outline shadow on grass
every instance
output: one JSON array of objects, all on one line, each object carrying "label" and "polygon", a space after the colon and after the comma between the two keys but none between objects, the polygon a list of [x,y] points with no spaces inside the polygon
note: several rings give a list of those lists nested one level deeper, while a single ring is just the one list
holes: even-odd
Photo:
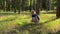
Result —
[{"label": "shadow on grass", "polygon": [[60,34],[60,31],[57,32],[53,34]]},{"label": "shadow on grass", "polygon": [[52,12],[54,11],[50,12],[46,12],[48,13],[43,12],[43,14],[56,14],[56,12]]},{"label": "shadow on grass", "polygon": [[17,18],[10,18],[12,19],[8,19],[0,21],[0,23],[2,23],[12,21],[16,19]]},{"label": "shadow on grass", "polygon": [[[15,30],[11,31],[10,33],[17,33],[18,30],[19,34],[41,34],[41,33],[44,33],[42,30],[44,30],[44,29],[42,29],[45,26],[43,24],[50,22],[50,21],[53,21],[56,20],[56,18],[53,19],[52,20],[47,21],[43,23],[40,23],[36,25],[36,24],[32,23],[27,24],[24,22],[24,25],[17,24],[17,26],[16,27]],[[50,33],[48,32],[46,32],[50,34],[51,33],[52,34],[51,32]],[[42,29],[42,30],[41,30]]]},{"label": "shadow on grass", "polygon": [[16,15],[18,13],[14,14],[16,13],[0,13],[0,16],[5,15],[3,16],[12,15]]},{"label": "shadow on grass", "polygon": [[[45,26],[43,24],[50,22],[50,20],[43,23],[40,23],[36,25],[37,24],[32,23],[26,24],[24,21],[24,25],[22,25],[18,24],[15,31],[12,31],[12,33],[17,33],[16,30],[18,30],[20,34],[27,34],[25,33],[32,34],[41,34],[42,33],[41,29],[43,29],[41,28]],[[51,21],[55,20],[56,19],[52,19]]]},{"label": "shadow on grass", "polygon": [[41,26],[39,25],[33,24],[29,23],[31,24],[25,24],[22,26],[17,27],[16,29],[22,34],[26,33],[25,34],[27,33],[30,34],[40,34],[41,33],[40,29],[42,25]]},{"label": "shadow on grass", "polygon": [[[40,34],[41,33],[40,29],[41,27],[37,25],[29,24],[25,24],[22,26],[17,26],[15,30],[12,30],[11,32],[7,32],[10,34],[18,34],[16,33],[23,34]],[[17,31],[18,31],[18,32],[17,33]]]},{"label": "shadow on grass", "polygon": [[41,34],[42,31],[40,29],[45,26],[43,24],[56,20],[56,18],[53,19],[48,21],[47,21],[43,23],[39,23],[38,25],[34,24],[25,24],[21,26],[18,26],[17,29],[17,31],[18,29],[21,34],[24,33],[28,32],[30,34]]},{"label": "shadow on grass", "polygon": [[22,13],[20,14],[26,15],[30,15],[30,13]]},{"label": "shadow on grass", "polygon": [[56,20],[58,18],[53,18],[53,19],[43,22],[46,23]]}]

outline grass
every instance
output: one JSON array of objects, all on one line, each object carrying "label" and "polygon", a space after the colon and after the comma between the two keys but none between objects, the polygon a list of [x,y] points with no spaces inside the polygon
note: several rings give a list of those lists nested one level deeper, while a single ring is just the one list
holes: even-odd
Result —
[{"label": "grass", "polygon": [[[52,14],[52,13],[49,13],[49,12],[47,13],[43,11],[43,12],[41,12],[41,14],[39,16],[40,17],[40,23],[38,25],[31,24],[30,20],[31,21],[31,16],[29,12],[24,12],[25,13],[17,14],[17,13],[16,14],[15,13],[10,13],[9,12],[7,13],[6,12],[4,13],[2,12],[0,13],[0,17],[1,19],[0,19],[0,34],[60,34],[59,31],[60,31],[60,19],[56,19],[56,14],[55,13]],[[49,13],[49,14],[48,13]]]}]

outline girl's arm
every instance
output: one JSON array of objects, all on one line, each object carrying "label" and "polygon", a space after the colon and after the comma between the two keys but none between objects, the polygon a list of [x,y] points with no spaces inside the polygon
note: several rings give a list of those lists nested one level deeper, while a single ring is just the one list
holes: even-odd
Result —
[{"label": "girl's arm", "polygon": [[36,17],[39,21],[40,19],[38,15],[37,14]]}]

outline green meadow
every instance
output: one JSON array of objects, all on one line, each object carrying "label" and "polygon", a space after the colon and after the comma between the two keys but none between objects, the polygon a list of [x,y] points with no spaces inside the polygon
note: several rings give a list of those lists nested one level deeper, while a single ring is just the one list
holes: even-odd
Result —
[{"label": "green meadow", "polygon": [[35,24],[31,22],[31,16],[30,12],[26,11],[28,12],[21,12],[20,14],[11,12],[0,12],[0,34],[60,34],[60,19],[56,19],[56,14],[51,12],[51,11],[47,13],[44,11],[41,12],[39,16],[40,17],[40,21],[37,26],[36,24],[35,26]]}]

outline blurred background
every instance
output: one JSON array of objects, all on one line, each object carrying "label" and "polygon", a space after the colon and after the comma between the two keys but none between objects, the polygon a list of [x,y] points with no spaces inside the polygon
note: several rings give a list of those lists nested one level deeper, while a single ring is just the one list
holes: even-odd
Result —
[{"label": "blurred background", "polygon": [[[60,34],[60,0],[0,0],[0,34]],[[31,11],[30,13],[31,10],[35,10],[38,15],[39,15],[40,19],[40,21],[38,25],[35,25],[33,22],[31,25],[31,17],[32,19],[31,15]]]}]

